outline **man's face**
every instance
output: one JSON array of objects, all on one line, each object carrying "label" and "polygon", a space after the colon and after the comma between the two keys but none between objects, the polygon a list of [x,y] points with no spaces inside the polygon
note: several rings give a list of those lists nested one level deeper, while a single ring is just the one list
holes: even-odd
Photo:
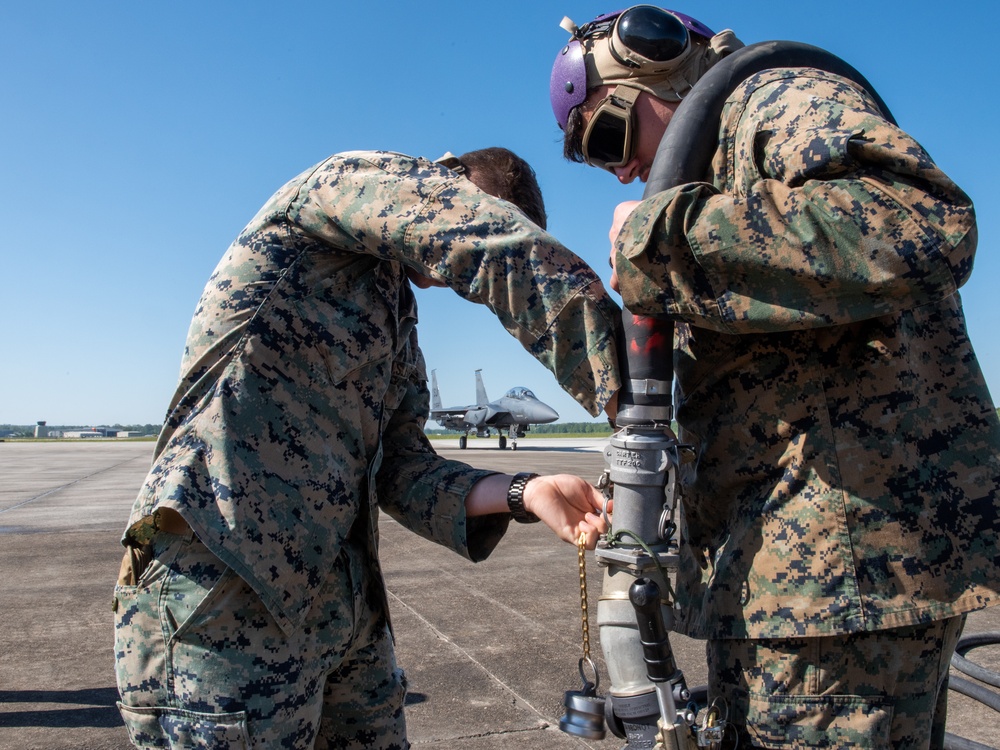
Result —
[{"label": "man's face", "polygon": [[[633,138],[635,143],[633,157],[623,165],[611,169],[622,184],[629,184],[637,178],[643,182],[647,180],[652,163],[666,128],[679,103],[665,102],[646,92],[640,92],[632,109],[634,128]],[[596,108],[616,88],[611,85],[603,85],[592,90],[584,103],[580,105],[584,132]]]}]

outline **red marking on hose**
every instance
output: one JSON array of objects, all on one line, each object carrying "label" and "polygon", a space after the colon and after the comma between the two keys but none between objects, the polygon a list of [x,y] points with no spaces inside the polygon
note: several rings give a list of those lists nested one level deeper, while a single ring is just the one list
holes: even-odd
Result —
[{"label": "red marking on hose", "polygon": [[630,349],[632,352],[646,354],[657,351],[661,351],[666,345],[666,337],[661,333],[653,333],[645,339],[642,345],[638,339],[633,338],[630,343]]}]

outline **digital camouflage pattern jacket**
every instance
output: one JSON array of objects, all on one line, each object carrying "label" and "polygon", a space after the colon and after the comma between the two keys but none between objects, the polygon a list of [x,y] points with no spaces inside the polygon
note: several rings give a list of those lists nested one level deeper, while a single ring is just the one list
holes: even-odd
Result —
[{"label": "digital camouflage pattern jacket", "polygon": [[871,99],[843,79],[818,70],[767,70],[743,82],[725,103],[715,159],[704,182],[678,186],[642,202],[618,238],[617,266],[625,307],[638,314],[668,313],[677,321],[675,354],[678,437],[698,450],[696,469],[684,488],[677,628],[701,637],[794,637],[883,629],[943,618],[995,603],[1000,581],[998,526],[1000,522],[1000,425],[966,330],[958,289],[970,276],[978,237],[972,201],[937,168],[920,144],[884,119]]},{"label": "digital camouflage pattern jacket", "polygon": [[254,588],[283,629],[294,628],[302,619],[356,520],[361,518],[374,557],[375,504],[418,533],[475,560],[487,556],[506,529],[507,515],[466,520],[463,502],[472,485],[488,473],[437,456],[422,432],[428,409],[425,366],[416,341],[416,306],[405,268],[442,281],[466,299],[489,306],[503,325],[592,414],[596,415],[619,385],[614,334],[620,313],[591,268],[506,202],[491,197],[451,170],[426,160],[385,152],[351,152],[333,156],[290,181],[276,193],[234,241],[206,285],[189,330],[179,383],[155,451],[154,464],[135,503],[123,542],[140,544],[151,535],[153,510],[166,506],[180,512],[207,547]]}]

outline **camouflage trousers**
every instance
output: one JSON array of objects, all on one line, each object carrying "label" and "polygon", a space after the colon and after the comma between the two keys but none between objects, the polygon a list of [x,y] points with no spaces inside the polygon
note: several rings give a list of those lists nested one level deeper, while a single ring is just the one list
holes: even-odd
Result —
[{"label": "camouflage trousers", "polygon": [[911,627],[830,637],[747,640],[714,640],[708,642],[709,694],[722,699],[739,736],[738,748],[824,748],[848,750],[925,750],[943,747],[947,700],[947,677],[951,658],[964,624],[964,616]]},{"label": "camouflage trousers", "polygon": [[115,643],[117,681],[121,699],[118,704],[133,744],[139,748],[306,748],[402,750],[407,747],[403,709],[406,682],[396,664],[386,616],[365,597],[375,573],[359,547],[344,546],[305,623],[290,636],[281,630],[254,592],[191,533],[181,535],[159,532],[152,539],[148,565],[134,583],[125,576],[116,588]]}]

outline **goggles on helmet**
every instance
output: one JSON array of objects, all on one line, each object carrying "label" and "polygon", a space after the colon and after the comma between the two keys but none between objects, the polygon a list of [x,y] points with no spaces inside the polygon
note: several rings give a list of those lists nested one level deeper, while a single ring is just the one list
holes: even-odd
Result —
[{"label": "goggles on helmet", "polygon": [[628,163],[634,155],[635,120],[632,111],[634,103],[640,92],[636,89],[618,85],[610,95],[601,101],[591,117],[582,137],[582,149],[585,162],[589,165],[611,171]]},{"label": "goggles on helmet", "polygon": [[682,57],[689,47],[690,41],[688,30],[680,19],[671,12],[653,6],[641,5],[628,9],[618,16],[609,37],[611,53],[620,62],[632,68],[658,68],[658,64],[669,63]]},{"label": "goggles on helmet", "polygon": [[712,38],[713,32],[698,21],[683,14],[650,5],[636,5],[625,10],[603,15],[580,27],[565,17],[561,26],[574,36],[555,59],[550,82],[550,97],[559,127],[564,128],[571,109],[585,101],[588,90],[604,84],[623,84],[646,91],[668,101],[676,101],[694,82],[686,70],[693,51],[692,35],[707,40]]}]

